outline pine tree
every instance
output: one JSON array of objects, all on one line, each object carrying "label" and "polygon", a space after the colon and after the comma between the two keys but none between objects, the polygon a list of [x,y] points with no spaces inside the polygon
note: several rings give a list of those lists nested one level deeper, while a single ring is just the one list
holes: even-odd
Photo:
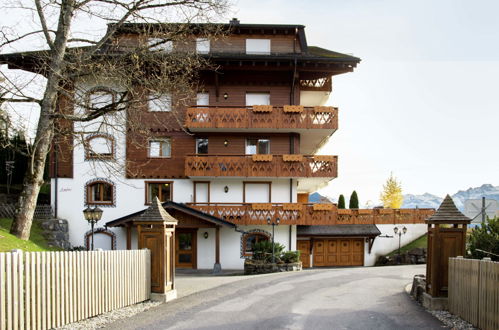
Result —
[{"label": "pine tree", "polygon": [[352,209],[358,209],[359,207],[359,203],[357,194],[355,190],[354,190],[351,195],[350,197],[349,204],[349,208]]},{"label": "pine tree", "polygon": [[345,199],[343,194],[340,194],[338,201],[338,209],[345,209]]},{"label": "pine tree", "polygon": [[380,200],[382,201],[384,208],[400,208],[403,202],[402,187],[400,182],[393,176],[392,172],[383,187],[383,191],[380,195]]}]

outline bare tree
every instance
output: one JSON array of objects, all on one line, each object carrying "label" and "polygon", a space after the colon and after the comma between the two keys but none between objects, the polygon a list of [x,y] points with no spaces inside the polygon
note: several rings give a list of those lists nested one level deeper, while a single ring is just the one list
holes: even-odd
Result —
[{"label": "bare tree", "polygon": [[[34,0],[32,7],[27,7],[24,1],[12,4],[32,13],[37,27],[21,34],[15,32],[15,27],[2,27],[0,31],[0,50],[35,36],[43,38],[45,46],[41,50],[14,55],[0,55],[0,63],[8,63],[11,68],[18,68],[44,78],[44,96],[38,97],[30,92],[28,83],[13,79],[9,74],[2,72],[3,81],[0,87],[0,103],[12,104],[33,103],[39,105],[40,114],[32,147],[31,162],[24,179],[23,188],[17,205],[11,233],[24,240],[29,238],[33,216],[47,158],[55,138],[58,146],[64,145],[73,146],[75,138],[85,145],[89,134],[105,132],[109,129],[120,130],[125,134],[151,134],[141,126],[141,116],[146,116],[142,108],[146,101],[172,102],[172,98],[165,101],[164,94],[173,95],[172,109],[178,109],[191,100],[197,72],[209,64],[194,52],[192,35],[213,37],[221,33],[220,28],[214,24],[193,24],[210,21],[227,10],[228,4],[224,1],[206,0]],[[103,36],[95,37],[76,28],[83,20],[92,21],[105,21],[108,27]],[[91,81],[105,81],[103,85],[90,91],[88,86]],[[180,120],[173,110],[172,116],[178,120],[161,124],[181,127]],[[145,138],[135,138],[136,143],[143,143]],[[163,24],[169,21],[176,21],[184,24]]]}]

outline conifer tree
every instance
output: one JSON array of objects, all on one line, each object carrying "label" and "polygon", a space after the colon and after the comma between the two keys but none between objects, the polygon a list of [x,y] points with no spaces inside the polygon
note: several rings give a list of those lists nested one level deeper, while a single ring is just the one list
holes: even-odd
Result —
[{"label": "conifer tree", "polygon": [[383,187],[383,190],[380,195],[380,200],[382,201],[384,208],[401,208],[403,201],[402,188],[401,184],[397,179],[397,178],[393,176],[392,172]]},{"label": "conifer tree", "polygon": [[354,190],[351,195],[350,197],[349,204],[349,208],[352,209],[358,209],[359,207],[359,203],[357,194],[355,190]]},{"label": "conifer tree", "polygon": [[338,201],[338,209],[345,209],[345,199],[343,194],[340,194]]}]

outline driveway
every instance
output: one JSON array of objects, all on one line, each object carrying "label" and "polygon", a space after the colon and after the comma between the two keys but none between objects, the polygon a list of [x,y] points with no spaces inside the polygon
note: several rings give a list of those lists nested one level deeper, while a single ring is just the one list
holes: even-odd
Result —
[{"label": "driveway", "polygon": [[[423,274],[425,270],[424,265],[411,266],[368,267],[305,270],[301,272],[272,274],[241,279],[224,284],[219,282],[219,286],[192,294],[109,325],[107,329],[441,329],[446,327],[409,298],[403,289],[412,279],[415,274]],[[188,288],[188,282],[181,284]],[[229,280],[236,278],[228,276]]]}]

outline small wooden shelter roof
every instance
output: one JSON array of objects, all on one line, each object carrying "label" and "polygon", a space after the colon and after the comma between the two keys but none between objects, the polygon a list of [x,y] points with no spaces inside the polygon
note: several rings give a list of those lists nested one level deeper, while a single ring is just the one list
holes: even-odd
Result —
[{"label": "small wooden shelter roof", "polygon": [[451,197],[447,194],[442,203],[435,213],[430,217],[425,220],[429,223],[457,224],[458,223],[470,223],[471,219],[462,214],[457,208]]},{"label": "small wooden shelter roof", "polygon": [[[212,224],[234,228],[237,226],[230,222],[189,207],[185,204],[169,201],[167,202],[159,203],[162,209],[171,217],[167,211],[170,210],[175,210],[194,217]],[[143,220],[142,217],[150,208],[135,212],[114,220],[107,222],[105,226],[112,227],[117,227],[132,224],[136,221],[151,221],[149,220]],[[158,216],[152,210],[151,212],[151,217]]]},{"label": "small wooden shelter roof", "polygon": [[162,207],[161,203],[157,197],[156,197],[152,203],[135,221],[142,222],[164,222],[172,224],[177,224],[177,220],[173,217]]}]

